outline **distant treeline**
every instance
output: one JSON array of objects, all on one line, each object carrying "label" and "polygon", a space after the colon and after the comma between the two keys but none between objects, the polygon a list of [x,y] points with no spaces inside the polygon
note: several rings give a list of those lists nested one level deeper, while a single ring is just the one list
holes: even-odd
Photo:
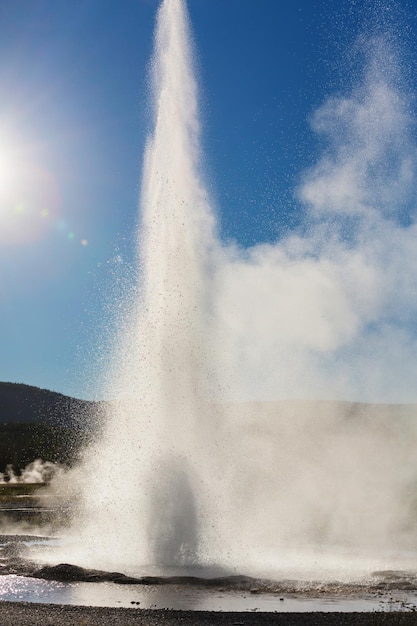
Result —
[{"label": "distant treeline", "polygon": [[4,472],[7,465],[12,465],[17,472],[36,459],[46,460],[68,466],[72,466],[79,456],[82,447],[86,440],[85,433],[79,429],[74,429],[58,426],[51,426],[47,424],[7,424],[0,424],[0,471]]},{"label": "distant treeline", "polygon": [[22,384],[10,383],[0,383],[0,472],[4,472],[5,467],[10,464],[18,471],[37,458],[71,466],[79,457],[82,447],[93,436],[104,410],[104,403],[80,400],[57,393]]}]

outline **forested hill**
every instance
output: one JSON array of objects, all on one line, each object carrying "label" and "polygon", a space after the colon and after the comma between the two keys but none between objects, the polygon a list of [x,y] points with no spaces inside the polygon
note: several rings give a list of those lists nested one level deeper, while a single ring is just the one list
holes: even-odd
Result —
[{"label": "forested hill", "polygon": [[4,471],[7,465],[12,465],[17,473],[37,458],[70,466],[76,463],[83,448],[95,435],[99,423],[105,409],[105,403],[86,401],[74,398],[58,393],[23,384],[1,382],[0,387],[0,473]]},{"label": "forested hill", "polygon": [[102,403],[77,399],[55,392],[23,384],[0,382],[0,424],[47,424],[53,426],[85,428],[89,428],[103,408]]}]

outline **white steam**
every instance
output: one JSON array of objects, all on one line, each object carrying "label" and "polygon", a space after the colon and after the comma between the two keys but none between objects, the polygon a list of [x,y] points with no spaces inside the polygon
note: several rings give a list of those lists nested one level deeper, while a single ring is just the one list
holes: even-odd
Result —
[{"label": "white steam", "polygon": [[4,473],[0,473],[0,484],[9,483],[50,483],[52,479],[55,479],[59,477],[64,473],[64,469],[61,465],[48,461],[44,461],[41,459],[36,459],[27,465],[20,473],[16,473],[12,465],[7,465]]},{"label": "white steam", "polygon": [[158,14],[153,71],[155,127],[147,146],[141,200],[140,287],[116,342],[116,365],[111,373],[109,395],[118,399],[96,444],[90,447],[78,475],[84,490],[72,536],[77,540],[65,558],[86,565],[138,573],[154,568],[219,566],[229,571],[319,578],[356,575],[400,562],[396,558],[415,544],[417,458],[415,454],[417,428],[415,407],[374,407],[332,402],[301,402],[306,399],[406,402],[416,401],[417,249],[414,198],[417,160],[409,104],[391,53],[386,56],[383,40],[371,42],[363,75],[348,94],[328,99],[312,118],[312,127],[327,140],[322,157],[305,173],[297,194],[306,211],[306,226],[285,239],[244,250],[223,244],[215,238],[215,223],[201,175],[197,87],[194,77],[185,1],[164,0]]},{"label": "white steam", "polygon": [[236,397],[245,399],[310,398],[337,398],[377,402],[416,402],[415,383],[417,372],[415,321],[417,310],[416,182],[417,154],[409,95],[401,88],[393,58],[380,39],[367,47],[363,76],[347,95],[329,98],[312,117],[312,128],[324,138],[326,145],[317,163],[306,172],[298,190],[298,197],[305,207],[307,228],[271,245],[263,244],[248,250],[226,250],[227,261],[220,267],[218,313],[224,324],[223,341],[227,342],[224,359],[234,381]]}]

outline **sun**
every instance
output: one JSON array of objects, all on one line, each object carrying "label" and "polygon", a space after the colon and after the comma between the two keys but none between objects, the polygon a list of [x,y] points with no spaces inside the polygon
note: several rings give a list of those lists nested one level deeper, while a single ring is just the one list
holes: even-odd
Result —
[{"label": "sun", "polygon": [[2,213],[7,205],[7,199],[9,196],[17,186],[18,181],[19,163],[18,155],[6,147],[0,145],[0,203],[1,201],[0,210]]},{"label": "sun", "polygon": [[58,207],[58,188],[55,178],[52,173],[42,162],[22,146],[12,142],[0,134],[0,244],[23,244],[37,240],[46,234],[50,222]]}]

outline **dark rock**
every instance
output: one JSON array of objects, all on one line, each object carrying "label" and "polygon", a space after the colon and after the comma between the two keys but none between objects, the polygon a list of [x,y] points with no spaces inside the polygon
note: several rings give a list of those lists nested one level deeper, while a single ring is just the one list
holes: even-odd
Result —
[{"label": "dark rock", "polygon": [[112,580],[114,576],[122,576],[122,574],[112,574],[98,570],[87,569],[71,564],[59,564],[54,566],[45,566],[34,572],[33,576],[37,578],[60,581],[95,582]]},{"label": "dark rock", "polygon": [[52,566],[45,566],[34,571],[32,577],[48,580],[54,580],[64,582],[68,581],[83,582],[113,582],[119,584],[142,584],[141,579],[127,576],[119,572],[110,572],[99,570],[84,568],[74,565],[65,563]]}]

